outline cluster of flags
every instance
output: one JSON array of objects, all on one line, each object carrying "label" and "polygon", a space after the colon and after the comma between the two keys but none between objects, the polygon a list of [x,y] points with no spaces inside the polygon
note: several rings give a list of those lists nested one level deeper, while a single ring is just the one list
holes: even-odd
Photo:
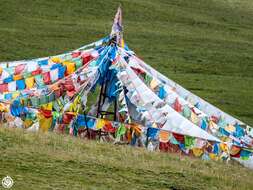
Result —
[{"label": "cluster of flags", "polygon": [[[253,144],[253,132],[252,128],[215,107],[193,94],[155,70],[139,58],[127,46],[123,39],[122,11],[119,7],[115,16],[111,34],[100,40],[65,54],[32,60],[4,63],[0,69],[0,115],[8,119],[0,121],[13,126],[25,128],[29,130],[56,131],[62,131],[66,130],[72,135],[77,135],[79,130],[84,128],[88,130],[105,132],[113,134],[117,141],[123,139],[131,145],[141,144],[154,150],[158,149],[164,151],[177,149],[187,154],[214,160],[236,158],[253,166],[252,148]],[[119,110],[116,114],[119,121],[111,121],[107,118],[93,118],[101,108],[106,112],[110,104],[117,101]],[[104,98],[100,109],[99,100],[88,110],[87,102],[90,94],[98,86],[103,86],[107,87],[103,94]]]}]

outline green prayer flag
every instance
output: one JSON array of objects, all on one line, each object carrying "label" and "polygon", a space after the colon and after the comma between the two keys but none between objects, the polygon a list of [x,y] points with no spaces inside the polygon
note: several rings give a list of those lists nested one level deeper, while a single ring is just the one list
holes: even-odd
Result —
[{"label": "green prayer flag", "polygon": [[126,133],[126,129],[124,125],[122,124],[121,123],[117,130],[116,135],[117,139],[118,138],[125,134]]},{"label": "green prayer flag", "polygon": [[187,149],[191,148],[194,144],[195,142],[195,138],[193,137],[188,136],[184,136],[185,148]]}]

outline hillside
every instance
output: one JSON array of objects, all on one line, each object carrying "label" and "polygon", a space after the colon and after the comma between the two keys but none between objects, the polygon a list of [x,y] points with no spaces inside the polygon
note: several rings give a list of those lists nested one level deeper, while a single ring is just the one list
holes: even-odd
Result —
[{"label": "hillside", "polygon": [[143,149],[138,149],[125,146],[113,146],[109,144],[103,144],[92,141],[86,141],[71,137],[52,134],[35,134],[17,130],[0,128],[0,148],[1,152],[0,163],[0,177],[7,175],[12,176],[15,182],[13,189],[73,189],[141,189],[157,189],[186,190],[219,189],[228,190],[233,189],[248,190],[253,188],[253,172],[236,164],[233,165],[216,162],[205,162],[198,159],[191,159],[187,157],[156,152],[150,153]]},{"label": "hillside", "polygon": [[113,17],[120,2],[123,8],[123,21],[126,41],[131,48],[150,65],[188,89],[227,112],[253,126],[253,84],[253,2],[249,0],[196,0],[192,1],[182,0],[163,0],[149,1],[139,0],[134,2],[127,0],[117,2],[110,0],[92,2],[94,1],[77,0],[73,1],[61,0],[56,1],[48,0],[2,0],[0,4],[0,61],[24,59],[52,55],[76,48],[105,36],[110,32]]},{"label": "hillside", "polygon": [[[27,59],[56,54],[76,48],[105,36],[109,34],[113,17],[120,2],[123,10],[124,37],[130,48],[134,49],[142,59],[159,71],[199,96],[253,127],[253,2],[249,0],[169,0],[140,0],[136,1],[124,0],[116,2],[111,0],[97,1],[75,0],[71,1],[65,0],[1,0],[0,7],[0,61]],[[14,189],[183,189],[253,189],[253,173],[235,163],[233,165],[214,162],[206,162],[181,156],[158,153],[150,153],[142,149],[135,149],[124,146],[115,146],[93,142],[89,142],[74,138],[52,134],[30,134],[20,130],[4,129],[0,127],[0,179],[7,175],[12,176],[15,182]]]}]

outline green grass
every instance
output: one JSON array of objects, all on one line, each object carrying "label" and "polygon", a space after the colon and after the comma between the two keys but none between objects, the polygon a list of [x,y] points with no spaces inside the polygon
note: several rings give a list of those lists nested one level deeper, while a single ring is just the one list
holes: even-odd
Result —
[{"label": "green grass", "polygon": [[253,2],[249,0],[196,0],[192,1],[186,0],[142,0],[134,1],[126,0],[116,1],[108,0],[98,1],[76,0],[72,1],[64,0],[1,0],[0,7],[0,61],[15,60],[58,54],[78,47],[98,39],[109,34],[113,17],[120,2],[123,9],[124,34],[126,41],[133,50],[149,64],[161,72],[198,95],[248,124],[253,126]]},{"label": "green grass", "polygon": [[[247,0],[140,0],[136,1],[124,0],[119,1],[105,0],[98,1],[76,0],[0,0],[0,61],[27,59],[56,54],[76,48],[96,40],[109,34],[112,22],[117,6],[121,4],[123,9],[124,37],[129,46],[145,61],[159,71],[188,89],[232,115],[253,126],[253,0]],[[15,181],[15,189],[84,189],[88,187],[92,189],[215,189],[252,189],[252,172],[236,165],[227,165],[223,163],[203,162],[166,154],[154,153],[148,153],[143,150],[137,150],[126,147],[106,145],[93,142],[85,142],[67,137],[52,135],[29,134],[18,131],[0,129],[0,177],[7,175],[13,176]]]},{"label": "green grass", "polygon": [[128,146],[119,146],[83,140],[66,136],[51,134],[30,133],[15,129],[6,129],[0,128],[0,149],[1,153],[0,162],[0,178],[10,175],[15,182],[13,189],[21,190],[28,189],[123,189],[156,189],[193,190],[211,189],[215,190],[219,189],[228,190],[233,189],[248,190],[253,188],[253,172],[236,164],[231,165],[218,162],[206,161],[170,154],[155,152],[151,153],[142,148],[132,148]]}]

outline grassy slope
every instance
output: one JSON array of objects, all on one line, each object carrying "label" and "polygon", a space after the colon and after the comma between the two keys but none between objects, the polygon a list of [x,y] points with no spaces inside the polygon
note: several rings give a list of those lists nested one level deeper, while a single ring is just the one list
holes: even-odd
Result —
[{"label": "grassy slope", "polygon": [[125,146],[114,146],[107,144],[102,144],[91,141],[86,141],[70,137],[50,134],[40,134],[26,133],[22,131],[0,128],[0,148],[1,152],[0,163],[0,178],[6,175],[12,176],[15,182],[14,189],[105,189],[175,189],[179,190],[204,189],[219,189],[228,190],[233,189],[248,190],[253,188],[253,172],[247,170],[238,165],[224,165],[224,163],[212,162],[206,162],[196,159],[191,159],[187,157],[183,157],[179,158],[178,155],[170,155],[158,152],[150,153],[142,149],[138,149]]},{"label": "grassy slope", "polygon": [[[253,2],[249,0],[169,0],[152,1],[144,0],[134,1],[126,0],[121,2],[124,14],[125,38],[129,45],[133,49],[148,63],[163,73],[212,103],[249,124],[253,126],[253,62]],[[77,188],[89,186],[106,186],[114,188],[130,189],[153,188],[201,189],[217,189],[223,187],[229,189],[252,189],[252,173],[240,167],[231,168],[214,163],[205,163],[185,158],[180,161],[176,157],[155,153],[149,154],[140,150],[133,150],[129,148],[95,144],[94,142],[84,143],[76,139],[65,138],[49,135],[45,136],[26,134],[21,132],[0,130],[0,178],[8,174],[14,176],[16,183],[15,189],[23,189],[39,187],[43,189],[49,189],[49,185],[65,189],[72,185]],[[0,61],[16,60],[50,55],[73,49],[102,37],[109,33],[113,16],[119,3],[111,0],[97,1],[69,0],[0,0]]]}]

